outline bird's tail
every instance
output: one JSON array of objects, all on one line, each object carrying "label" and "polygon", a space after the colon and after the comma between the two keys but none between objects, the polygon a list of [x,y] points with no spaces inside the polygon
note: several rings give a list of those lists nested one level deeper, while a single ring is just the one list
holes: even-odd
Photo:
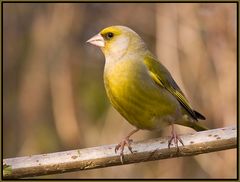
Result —
[{"label": "bird's tail", "polygon": [[190,127],[197,131],[204,131],[209,129],[207,127],[203,125],[198,122],[194,122],[192,126]]},{"label": "bird's tail", "polygon": [[204,116],[200,113],[194,110],[195,111],[193,111],[195,115],[197,118],[198,119],[205,120],[206,119],[205,116]]},{"label": "bird's tail", "polygon": [[203,131],[208,130],[208,128],[199,122],[195,121],[184,121],[177,124],[179,124],[185,126],[190,127],[195,130],[198,131]]},{"label": "bird's tail", "polygon": [[[208,130],[208,128],[207,127],[203,125],[198,122],[194,122],[192,126],[193,129],[197,131],[201,131]],[[204,116],[200,113],[196,111],[194,111],[195,115],[196,115],[197,119],[205,120],[206,119],[205,116]]]},{"label": "bird's tail", "polygon": [[197,123],[198,119],[203,120],[207,119],[203,116],[203,115],[196,111],[194,111],[194,113],[197,119],[196,120],[197,121],[184,121],[178,124],[185,126],[190,127],[195,130],[198,131],[203,131],[208,130],[208,128],[199,122],[198,121]]}]

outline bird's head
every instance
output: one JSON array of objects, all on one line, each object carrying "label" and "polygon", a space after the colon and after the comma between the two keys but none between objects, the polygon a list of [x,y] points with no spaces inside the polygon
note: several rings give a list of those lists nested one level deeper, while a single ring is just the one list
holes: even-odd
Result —
[{"label": "bird's head", "polygon": [[124,55],[128,53],[128,54],[138,50],[138,49],[143,48],[145,49],[145,45],[143,41],[138,34],[129,28],[124,26],[111,26],[102,30],[96,35],[89,39],[87,42],[99,47],[100,47],[106,58],[110,57],[115,59],[119,59],[120,58]]}]

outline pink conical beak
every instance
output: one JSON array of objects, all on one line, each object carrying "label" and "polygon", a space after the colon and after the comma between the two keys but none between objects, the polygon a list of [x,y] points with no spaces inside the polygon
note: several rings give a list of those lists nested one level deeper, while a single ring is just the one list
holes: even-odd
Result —
[{"label": "pink conical beak", "polygon": [[94,36],[88,40],[86,42],[94,45],[100,47],[104,47],[105,45],[105,43],[103,37],[99,34],[98,34]]}]

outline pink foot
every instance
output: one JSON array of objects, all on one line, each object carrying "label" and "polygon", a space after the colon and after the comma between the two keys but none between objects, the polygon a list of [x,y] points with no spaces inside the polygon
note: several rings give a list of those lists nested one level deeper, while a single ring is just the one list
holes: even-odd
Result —
[{"label": "pink foot", "polygon": [[131,153],[133,153],[132,148],[130,145],[131,145],[132,140],[128,138],[126,138],[122,140],[115,148],[115,153],[117,153],[117,152],[120,148],[120,158],[122,165],[123,163],[124,156],[123,153],[124,149],[125,145],[126,145]]},{"label": "pink foot", "polygon": [[175,146],[176,146],[178,151],[179,151],[178,142],[179,141],[182,145],[183,147],[184,145],[184,144],[182,140],[176,133],[172,124],[172,135],[170,139],[168,141],[168,148],[170,148],[171,143],[172,145],[172,140],[174,142]]}]

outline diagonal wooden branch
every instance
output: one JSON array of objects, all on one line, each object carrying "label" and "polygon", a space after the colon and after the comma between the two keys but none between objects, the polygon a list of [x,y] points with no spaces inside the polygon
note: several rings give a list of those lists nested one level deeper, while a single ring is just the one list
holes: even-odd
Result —
[{"label": "diagonal wooden branch", "polygon": [[[75,150],[53,153],[13,158],[3,159],[3,178],[19,178],[66,172],[91,169],[112,166],[122,165],[120,161],[119,154],[115,154],[114,149],[116,145],[106,145],[97,147]],[[205,153],[229,149],[237,147],[237,134],[236,126],[228,127],[210,130],[181,136],[185,146],[180,146],[180,150],[178,153],[175,147],[168,149],[168,137],[159,138],[138,142],[133,142],[132,144],[133,154],[126,150],[124,152],[124,164],[135,163],[156,160],[177,157],[190,156]]]}]

